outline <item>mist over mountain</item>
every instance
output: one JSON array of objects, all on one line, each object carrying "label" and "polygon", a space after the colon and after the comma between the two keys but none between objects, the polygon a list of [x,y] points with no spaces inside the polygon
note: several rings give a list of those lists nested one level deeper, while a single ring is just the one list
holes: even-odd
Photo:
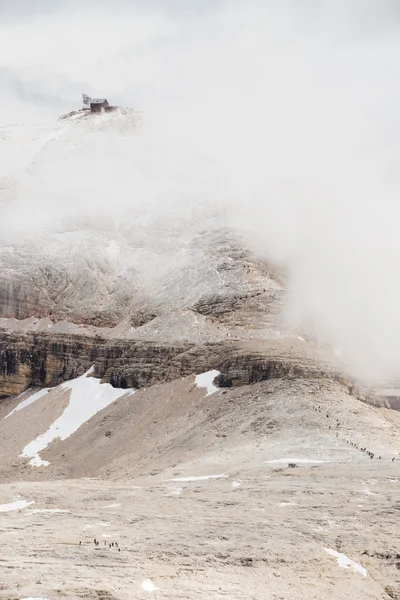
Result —
[{"label": "mist over mountain", "polygon": [[[82,231],[86,240],[104,238],[104,244],[121,236],[129,244],[159,247],[162,252],[185,248],[186,241],[201,232],[230,228],[258,255],[285,270],[288,293],[286,313],[291,325],[303,327],[338,352],[357,374],[397,375],[397,357],[400,350],[400,318],[396,305],[399,289],[398,267],[400,244],[397,232],[399,177],[398,59],[400,42],[395,34],[398,12],[393,2],[318,3],[270,2],[210,2],[183,11],[181,4],[107,2],[58,3],[48,10],[9,12],[0,28],[0,74],[4,89],[1,100],[0,161],[1,238],[4,246],[24,247],[49,259],[66,260]],[[137,109],[141,116],[106,115],[94,120],[55,120],[61,113],[78,107],[81,92],[107,96],[112,103]],[[157,278],[161,264],[146,262],[148,280]]]}]

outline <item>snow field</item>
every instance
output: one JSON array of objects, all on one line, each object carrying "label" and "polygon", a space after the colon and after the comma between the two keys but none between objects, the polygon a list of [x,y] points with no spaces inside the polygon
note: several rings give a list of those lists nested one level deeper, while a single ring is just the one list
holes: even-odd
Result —
[{"label": "snow field", "polygon": [[58,386],[58,389],[63,390],[68,389],[71,391],[69,404],[60,417],[54,421],[47,431],[28,444],[22,451],[21,456],[30,458],[29,464],[33,466],[46,466],[50,463],[41,459],[39,452],[46,448],[52,441],[58,438],[64,440],[78,430],[81,425],[87,421],[98,412],[106,407],[127,393],[131,393],[135,390],[123,390],[113,387],[109,384],[101,384],[100,380],[89,376],[93,371],[92,367],[82,376]]}]

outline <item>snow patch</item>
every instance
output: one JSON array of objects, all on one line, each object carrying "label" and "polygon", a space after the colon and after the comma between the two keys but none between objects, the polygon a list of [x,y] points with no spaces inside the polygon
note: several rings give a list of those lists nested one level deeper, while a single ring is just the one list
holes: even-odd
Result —
[{"label": "snow patch", "polygon": [[23,401],[19,404],[9,413],[3,418],[6,419],[12,415],[13,414],[21,410],[34,402],[45,395],[51,388],[45,388],[31,395],[30,397]]},{"label": "snow patch", "polygon": [[111,504],[106,506],[105,505],[104,509],[113,508],[119,507],[122,505],[120,504]]},{"label": "snow patch", "polygon": [[242,482],[241,480],[236,480],[238,481],[233,481],[232,483],[232,487],[238,487],[240,486]]},{"label": "snow patch", "polygon": [[182,493],[183,489],[184,488],[178,487],[174,487],[172,488],[168,488],[171,490],[171,494],[174,495],[180,495]]},{"label": "snow patch", "polygon": [[196,374],[195,383],[198,388],[206,388],[207,392],[206,396],[212,395],[220,389],[213,384],[214,379],[221,373],[216,370],[212,370],[207,372],[197,375]]},{"label": "snow patch", "polygon": [[154,583],[149,579],[144,579],[142,582],[141,586],[143,590],[149,592],[153,592],[157,589]]},{"label": "snow patch", "polygon": [[110,241],[110,242],[106,248],[105,251],[109,259],[114,260],[117,258],[120,252],[120,247],[118,243],[114,241]]},{"label": "snow patch", "polygon": [[220,474],[216,475],[198,476],[184,477],[180,477],[171,479],[171,481],[180,481],[184,482],[199,481],[215,479],[224,478],[228,477],[228,475],[223,474]]},{"label": "snow patch", "polygon": [[20,599],[22,600],[48,600],[47,598],[41,597],[27,597],[25,598]]},{"label": "snow patch", "polygon": [[27,511],[27,514],[31,515],[35,514],[44,513],[68,513],[72,512],[70,510],[54,509],[31,509]]},{"label": "snow patch", "polygon": [[291,463],[312,464],[318,464],[327,462],[328,461],[314,459],[296,458],[292,458],[291,457],[287,458],[276,459],[270,460],[265,462],[271,464]]},{"label": "snow patch", "polygon": [[83,528],[84,530],[89,529],[91,529],[98,526],[102,527],[106,527],[110,526],[110,522],[97,522],[99,523],[91,524],[85,524]]},{"label": "snow patch", "polygon": [[350,559],[345,555],[341,553],[335,551],[329,548],[325,548],[325,551],[330,555],[336,558],[337,562],[340,567],[352,570],[361,573],[365,577],[367,576],[367,572],[365,568]]},{"label": "snow patch", "polygon": [[133,392],[134,390],[123,390],[112,387],[109,383],[102,384],[100,380],[89,376],[93,371],[93,367],[82,376],[68,382],[62,384],[56,389],[65,390],[70,390],[70,400],[68,405],[61,416],[51,425],[47,431],[28,444],[23,450],[20,456],[30,458],[29,464],[33,466],[48,466],[48,461],[45,461],[40,458],[39,452],[46,448],[52,441],[58,438],[64,440],[78,430],[80,426],[100,411],[128,392]]},{"label": "snow patch", "polygon": [[19,510],[34,503],[34,501],[30,501],[30,502],[22,500],[18,500],[11,503],[5,504],[0,505],[0,512],[7,512],[17,510]]}]

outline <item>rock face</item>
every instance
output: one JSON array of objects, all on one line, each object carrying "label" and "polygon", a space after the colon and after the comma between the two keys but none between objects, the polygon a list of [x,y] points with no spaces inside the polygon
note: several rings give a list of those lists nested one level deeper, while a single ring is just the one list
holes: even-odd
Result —
[{"label": "rock face", "polygon": [[35,248],[30,242],[12,250],[0,247],[0,398],[18,394],[30,386],[54,386],[79,376],[94,365],[94,375],[120,388],[140,388],[215,369],[221,372],[218,382],[221,387],[231,387],[284,376],[317,374],[323,371],[306,347],[291,346],[298,338],[282,324],[283,288],[273,270],[242,247],[239,240],[228,230],[201,230],[192,220],[176,231],[176,223],[162,220],[133,233],[126,231],[116,239],[92,231],[51,234],[43,247]]},{"label": "rock face", "polygon": [[72,335],[28,334],[12,335],[2,333],[0,337],[0,397],[19,394],[30,386],[42,386],[51,387],[81,375],[94,365],[94,376],[121,388],[140,388],[217,368],[221,372],[217,384],[222,387],[237,386],[280,377],[321,375],[326,371],[310,356],[289,349],[287,345],[275,342],[264,349],[259,343],[247,344],[237,341],[216,342],[197,345],[186,342],[172,344],[121,340],[110,340]]}]

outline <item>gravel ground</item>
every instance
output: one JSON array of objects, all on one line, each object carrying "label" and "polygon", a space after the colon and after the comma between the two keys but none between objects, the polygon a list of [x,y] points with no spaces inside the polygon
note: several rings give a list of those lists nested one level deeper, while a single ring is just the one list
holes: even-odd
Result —
[{"label": "gravel ground", "polygon": [[[155,386],[110,405],[64,442],[55,442],[43,455],[51,466],[35,470],[17,456],[4,456],[0,500],[0,531],[4,551],[0,563],[0,598],[19,600],[26,597],[117,599],[256,599],[381,600],[400,597],[399,519],[400,461],[398,455],[400,444],[397,413],[360,403],[331,381],[278,380],[205,396],[206,391],[194,387],[192,377],[165,385]],[[0,433],[14,438],[14,451],[33,433],[40,433],[39,418],[44,408],[43,398],[1,422]],[[60,394],[47,404],[46,416],[59,415],[67,399]],[[113,434],[111,440],[99,429],[104,417]],[[375,457],[372,461],[361,449],[364,439]],[[345,555],[354,564],[328,554],[326,548]],[[14,511],[1,506],[19,502]],[[94,477],[76,478],[82,470]],[[357,564],[366,569],[366,577],[357,570]],[[117,541],[120,550],[107,545]],[[21,508],[21,501],[34,502]],[[35,432],[27,424],[34,423]]]}]

